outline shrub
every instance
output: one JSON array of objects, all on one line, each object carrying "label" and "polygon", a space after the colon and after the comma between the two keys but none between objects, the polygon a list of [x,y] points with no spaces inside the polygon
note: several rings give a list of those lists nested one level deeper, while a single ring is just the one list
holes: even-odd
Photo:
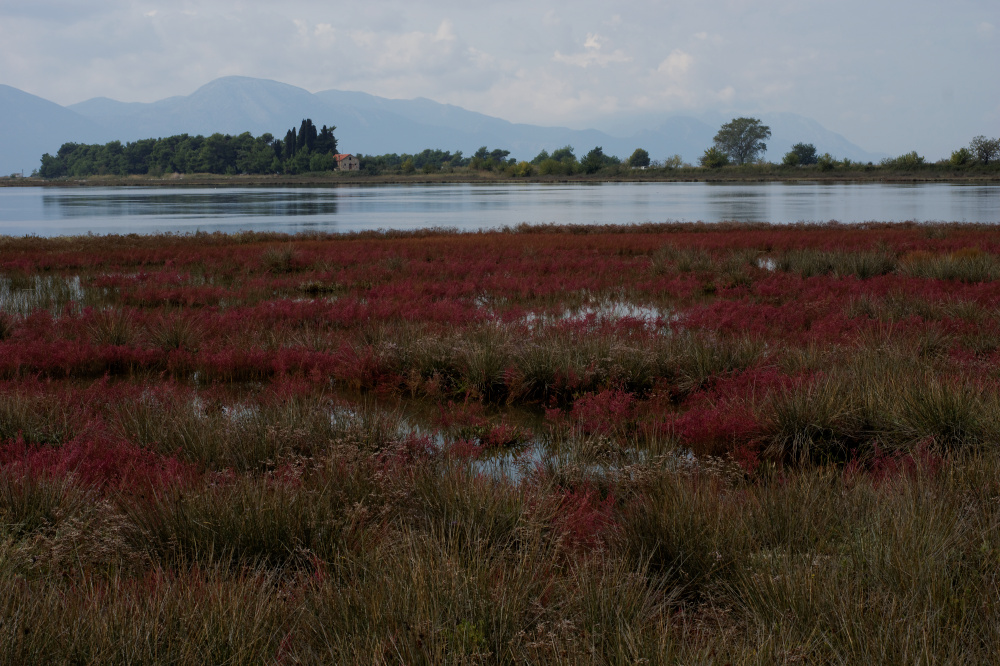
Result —
[{"label": "shrub", "polygon": [[815,461],[846,460],[852,443],[861,436],[859,410],[852,397],[851,388],[840,375],[821,377],[806,383],[780,390],[770,397],[762,409],[761,419],[764,423],[765,436],[768,442],[767,453],[780,459],[804,462]]},{"label": "shrub", "polygon": [[166,352],[180,350],[193,353],[198,351],[203,335],[202,331],[196,322],[178,312],[176,313],[163,315],[153,324],[149,335],[152,342],[162,350]]},{"label": "shrub", "polygon": [[715,476],[696,472],[692,474],[681,473],[661,474],[652,480],[641,498],[630,505],[620,519],[621,538],[627,554],[633,561],[646,563],[652,572],[665,579],[677,595],[692,599],[703,598],[707,588],[732,574],[734,567],[743,555],[745,533],[740,528],[741,502],[720,500],[730,495],[724,480]]},{"label": "shrub", "polygon": [[707,149],[699,159],[699,162],[702,167],[713,169],[722,167],[727,165],[731,162],[728,153],[714,146]]},{"label": "shrub", "polygon": [[963,147],[952,152],[949,160],[949,164],[954,167],[964,166],[970,164],[974,159],[974,154],[967,148]]},{"label": "shrub", "polygon": [[947,447],[975,447],[988,441],[993,442],[1000,433],[997,418],[1000,411],[995,399],[985,398],[980,390],[966,382],[942,380],[936,377],[926,377],[916,381],[911,379],[899,387],[898,428],[899,435],[914,443],[930,438],[939,445]]},{"label": "shrub", "polygon": [[514,165],[507,168],[507,170],[511,176],[521,178],[530,177],[535,174],[535,169],[534,165],[526,161],[522,161]]},{"label": "shrub", "polygon": [[913,170],[925,164],[924,157],[920,156],[915,150],[894,158],[884,158],[879,164],[884,167],[902,170]]},{"label": "shrub", "polygon": [[128,310],[113,308],[109,308],[93,314],[89,328],[93,342],[98,345],[124,346],[133,344],[137,339],[139,330],[135,320],[135,312]]}]

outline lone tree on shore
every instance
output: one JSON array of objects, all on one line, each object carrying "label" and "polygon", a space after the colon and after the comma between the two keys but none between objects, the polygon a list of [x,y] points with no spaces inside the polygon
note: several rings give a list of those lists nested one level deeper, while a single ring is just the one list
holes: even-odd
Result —
[{"label": "lone tree on shore", "polygon": [[741,165],[755,160],[760,153],[764,152],[767,148],[764,141],[770,138],[771,134],[770,128],[762,124],[760,120],[753,118],[739,117],[722,126],[714,138],[714,147],[728,155],[735,163]]},{"label": "lone tree on shore", "polygon": [[1000,153],[1000,138],[990,139],[982,135],[973,138],[969,145],[972,153],[980,163],[985,165],[995,160]]}]

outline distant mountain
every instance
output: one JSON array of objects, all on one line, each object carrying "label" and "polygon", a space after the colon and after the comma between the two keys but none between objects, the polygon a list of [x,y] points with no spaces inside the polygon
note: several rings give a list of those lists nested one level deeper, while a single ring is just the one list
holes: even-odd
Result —
[{"label": "distant mountain", "polygon": [[887,155],[883,153],[875,153],[867,151],[852,143],[842,136],[825,128],[814,120],[793,113],[772,113],[759,115],[763,123],[772,129],[772,137],[767,143],[769,149],[767,155],[771,161],[780,162],[784,154],[790,151],[792,145],[799,143],[811,143],[816,146],[819,154],[828,153],[837,158],[848,158],[855,161],[871,161],[876,163]]},{"label": "distant mountain", "polygon": [[104,98],[93,99],[67,107],[95,122],[115,130],[122,141],[161,137],[179,134],[205,134],[219,133],[236,134],[248,131],[255,135],[284,133],[289,127],[298,126],[303,118],[311,117],[321,126],[329,114],[328,106],[306,90],[278,82],[241,77],[225,77],[206,84],[190,95],[173,97],[150,103],[124,103]]},{"label": "distant mountain", "polygon": [[79,142],[93,142],[110,140],[108,133],[98,124],[62,106],[12,87],[0,84],[0,176],[23,172],[26,176],[39,166],[41,155],[47,152],[55,153],[63,143],[74,141]]},{"label": "distant mountain", "polygon": [[[360,92],[328,90],[315,93],[275,81],[233,76],[214,80],[187,96],[177,96],[150,103],[127,103],[99,97],[64,108],[6,86],[0,86],[0,173],[36,169],[42,152],[54,152],[65,141],[87,142],[126,141],[182,134],[243,133],[270,133],[279,137],[308,117],[318,125],[335,125],[341,151],[366,154],[415,153],[427,148],[463,151],[467,156],[483,145],[510,150],[517,159],[530,159],[541,151],[572,145],[580,158],[594,146],[625,159],[638,147],[645,148],[655,160],[678,154],[693,164],[711,143],[720,123],[686,116],[650,115],[622,120],[611,132],[520,124],[423,98],[409,100],[389,99]],[[775,162],[796,142],[814,143],[821,153],[866,160],[879,158],[809,119],[791,114],[774,114],[762,118],[773,130],[768,157]]]}]

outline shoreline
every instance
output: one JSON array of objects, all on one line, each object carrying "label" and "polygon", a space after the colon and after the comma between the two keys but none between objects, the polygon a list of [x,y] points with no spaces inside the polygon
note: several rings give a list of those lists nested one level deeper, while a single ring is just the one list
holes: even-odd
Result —
[{"label": "shoreline", "polygon": [[171,188],[204,187],[332,187],[374,185],[497,184],[578,184],[675,182],[680,183],[874,183],[897,184],[1000,184],[1000,172],[966,174],[947,171],[927,173],[915,172],[877,173],[863,169],[828,172],[815,171],[799,174],[726,170],[715,172],[682,169],[675,172],[643,172],[639,174],[606,174],[513,178],[491,172],[418,174],[408,175],[368,175],[331,173],[311,175],[252,175],[176,174],[164,177],[136,176],[93,176],[78,178],[45,179],[34,177],[0,177],[0,187],[46,187],[63,188],[86,187],[160,187]]}]

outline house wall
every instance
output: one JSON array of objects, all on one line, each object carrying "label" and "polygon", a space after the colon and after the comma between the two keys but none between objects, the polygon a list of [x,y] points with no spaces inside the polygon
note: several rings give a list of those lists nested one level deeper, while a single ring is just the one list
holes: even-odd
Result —
[{"label": "house wall", "polygon": [[360,161],[355,155],[349,155],[338,161],[338,170],[353,171],[359,170],[360,166]]}]

